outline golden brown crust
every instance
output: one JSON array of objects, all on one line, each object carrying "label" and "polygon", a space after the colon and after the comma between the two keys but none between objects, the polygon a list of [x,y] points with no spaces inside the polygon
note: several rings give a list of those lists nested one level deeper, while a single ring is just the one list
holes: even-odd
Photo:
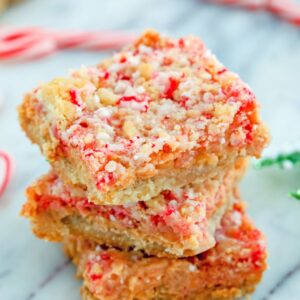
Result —
[{"label": "golden brown crust", "polygon": [[[184,298],[184,300],[234,300],[252,293],[255,289],[257,283],[253,282],[240,288],[219,288],[217,287],[213,289],[207,289],[196,295],[194,295],[190,298]],[[163,295],[159,294],[157,295],[147,295],[136,298],[133,300],[183,300],[183,298],[176,298],[172,295]],[[81,289],[81,295],[83,300],[105,300],[94,296],[84,285]]]}]

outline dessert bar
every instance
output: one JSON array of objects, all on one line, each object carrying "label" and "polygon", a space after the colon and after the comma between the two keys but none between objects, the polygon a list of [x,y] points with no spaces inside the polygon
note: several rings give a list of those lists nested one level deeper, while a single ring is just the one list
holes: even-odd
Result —
[{"label": "dessert bar", "polygon": [[75,237],[65,241],[65,250],[77,266],[79,277],[83,277],[82,297],[86,300],[147,300],[151,299],[170,300],[222,300],[238,299],[253,292],[259,282],[266,267],[266,257],[265,240],[262,234],[249,220],[245,215],[243,204],[237,201],[232,210],[227,212],[223,218],[220,229],[216,233],[217,243],[215,247],[199,255],[181,259],[169,258],[159,258],[146,255],[142,252],[123,252],[119,250],[96,245],[92,242]]},{"label": "dessert bar", "polygon": [[19,109],[21,126],[33,142],[38,144],[55,171],[64,182],[73,187],[79,187],[87,191],[89,200],[97,204],[124,204],[128,202],[148,201],[163,191],[181,187],[196,181],[200,182],[226,172],[239,157],[259,156],[268,139],[267,130],[260,120],[256,98],[247,85],[235,74],[231,72],[218,61],[198,38],[191,36],[175,39],[162,36],[155,31],[149,30],[131,45],[94,67],[84,67],[74,71],[67,77],[57,78],[48,83],[43,84],[27,94]]},{"label": "dessert bar", "polygon": [[160,256],[188,256],[200,253],[214,246],[215,242],[215,231],[225,211],[231,207],[238,179],[244,171],[246,162],[241,160],[234,170],[227,173],[223,178],[211,179],[207,180],[200,185],[189,185],[183,188],[177,188],[173,190],[164,190],[157,196],[146,202],[142,200],[136,203],[131,203],[127,205],[99,205],[89,202],[85,192],[67,187],[53,172],[44,176],[27,189],[27,203],[23,206],[22,214],[31,220],[34,232],[37,236],[53,241],[60,241],[68,235],[75,234],[113,247],[142,249],[148,254]]}]

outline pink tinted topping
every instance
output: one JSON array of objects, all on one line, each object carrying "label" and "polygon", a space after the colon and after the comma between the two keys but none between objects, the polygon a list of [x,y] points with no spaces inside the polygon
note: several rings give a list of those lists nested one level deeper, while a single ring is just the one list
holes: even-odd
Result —
[{"label": "pink tinted topping", "polygon": [[208,223],[211,216],[220,204],[219,201],[222,201],[222,195],[218,195],[210,196],[206,199],[201,193],[195,191],[191,188],[185,190],[180,188],[174,192],[166,190],[150,202],[140,201],[134,204],[126,205],[97,205],[90,202],[85,196],[75,195],[55,176],[53,175],[47,191],[37,198],[37,207],[38,211],[43,211],[53,209],[63,211],[64,209],[74,211],[84,217],[88,216],[92,216],[96,219],[100,216],[112,222],[116,222],[128,228],[139,228],[151,232],[154,230],[161,232],[167,232],[187,238],[194,234],[200,237],[204,238],[207,230]]},{"label": "pink tinted topping", "polygon": [[[237,276],[259,275],[265,268],[266,249],[265,248],[265,240],[261,232],[257,230],[245,215],[243,206],[236,202],[232,211],[226,213],[223,219],[221,227],[218,232],[218,240],[215,247],[201,254],[184,259],[182,261],[186,260],[190,263],[189,268],[190,272],[195,272],[195,276],[202,276],[207,273],[207,268],[213,268],[214,272],[218,268],[231,270]],[[144,276],[145,282],[152,279],[151,275],[138,269],[137,274],[135,268],[136,264],[141,263],[141,267],[154,265],[157,271],[157,258],[147,257],[140,253],[126,253],[113,249],[105,250],[98,246],[94,249],[91,249],[88,258],[84,276],[89,289],[100,296],[108,293],[117,297],[118,289],[111,290],[112,283],[112,279],[117,280],[119,285],[127,281],[130,275]],[[219,283],[220,279],[214,276],[208,281]],[[172,265],[172,259],[167,263]],[[159,272],[165,272],[162,268]],[[165,261],[162,257],[161,262]],[[105,254],[105,258],[101,257]],[[151,270],[151,266],[150,268],[145,270]]]},{"label": "pink tinted topping", "polygon": [[168,99],[172,99],[173,101],[173,95],[175,91],[178,87],[180,82],[176,79],[171,77],[169,79],[169,84],[165,92],[165,93],[164,97]]},{"label": "pink tinted topping", "polygon": [[77,93],[79,93],[75,90],[70,90],[69,92],[70,96],[70,100],[74,105],[79,106],[80,106]]},{"label": "pink tinted topping", "polygon": [[[72,120],[68,125],[58,128],[59,141],[63,141],[64,145],[76,150],[94,177],[97,188],[102,192],[108,191],[110,187],[128,182],[127,178],[148,178],[154,176],[162,165],[172,161],[176,161],[175,167],[182,167],[186,162],[181,157],[188,152],[190,164],[196,159],[198,152],[223,153],[227,151],[239,151],[252,147],[256,142],[257,118],[255,97],[246,85],[234,74],[226,69],[205,47],[198,38],[190,37],[178,39],[158,38],[156,33],[148,33],[154,44],[136,44],[114,55],[111,60],[96,67],[84,68],[72,73],[70,80],[80,81],[80,88],[73,86],[68,90],[69,96],[67,100],[73,105]],[[114,168],[105,168],[110,162],[114,162]],[[39,96],[40,102],[44,97]],[[72,110],[68,106],[68,112]]]},{"label": "pink tinted topping", "polygon": [[221,243],[225,239],[234,243],[238,243],[242,247],[248,249],[248,251],[241,251],[239,256],[236,259],[241,263],[249,264],[252,269],[261,269],[263,265],[266,254],[266,242],[264,237],[261,231],[253,227],[253,225],[248,218],[244,216],[244,206],[239,203],[234,203],[233,211],[229,214],[225,214],[225,216],[222,220],[221,228],[216,232],[216,238],[217,242]]}]

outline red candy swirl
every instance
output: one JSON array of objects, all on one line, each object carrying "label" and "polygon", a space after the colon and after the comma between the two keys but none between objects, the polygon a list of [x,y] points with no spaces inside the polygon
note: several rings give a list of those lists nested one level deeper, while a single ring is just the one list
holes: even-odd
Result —
[{"label": "red candy swirl", "polygon": [[2,160],[4,165],[3,179],[2,177],[0,180],[0,197],[3,195],[10,181],[12,173],[12,160],[9,154],[4,151],[0,150],[0,160]]},{"label": "red candy swirl", "polygon": [[135,38],[134,34],[122,32],[114,31],[85,32],[83,31],[58,31],[32,27],[26,28],[0,27],[0,60],[29,60],[46,56],[60,50],[71,48],[77,48],[94,51],[100,50],[115,49],[121,47],[126,44],[131,42]]},{"label": "red candy swirl", "polygon": [[271,13],[276,16],[280,18],[285,20],[293,25],[300,26],[300,4],[292,0],[207,0],[207,2],[224,5],[236,6],[251,10],[264,10]]}]

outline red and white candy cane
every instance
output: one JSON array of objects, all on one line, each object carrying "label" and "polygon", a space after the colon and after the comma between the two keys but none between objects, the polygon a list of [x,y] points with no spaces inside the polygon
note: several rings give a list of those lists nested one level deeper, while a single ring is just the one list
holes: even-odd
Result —
[{"label": "red and white candy cane", "polygon": [[295,26],[300,26],[300,4],[290,0],[272,0],[274,1],[269,1],[270,3],[267,10],[281,18],[286,20],[292,24],[297,25]]},{"label": "red and white candy cane", "polygon": [[270,12],[278,17],[283,19],[296,26],[300,26],[300,3],[296,3],[295,1],[291,0],[207,0],[207,2],[211,2],[217,4],[236,6],[251,10],[264,10]]},{"label": "red and white candy cane", "polygon": [[130,42],[135,38],[134,34],[116,31],[82,32],[84,31],[58,31],[32,27],[28,28],[0,27],[0,60],[28,60],[46,56],[60,50],[71,48],[77,48],[96,51],[94,50],[116,49]]},{"label": "red and white candy cane", "polygon": [[9,154],[4,151],[0,150],[0,158],[3,162],[4,169],[3,172],[3,178],[0,179],[0,197],[3,195],[10,181],[12,173],[12,160]]}]

